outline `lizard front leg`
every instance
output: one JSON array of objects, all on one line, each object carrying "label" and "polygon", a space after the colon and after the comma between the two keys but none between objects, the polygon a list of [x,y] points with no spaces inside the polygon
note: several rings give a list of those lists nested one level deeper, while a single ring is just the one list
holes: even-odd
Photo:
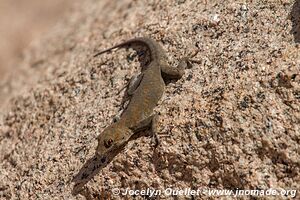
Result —
[{"label": "lizard front leg", "polygon": [[145,130],[150,128],[150,132],[149,136],[152,136],[152,142],[154,147],[156,148],[159,144],[159,139],[157,135],[157,128],[158,114],[154,113],[147,118],[139,122],[136,126],[132,127],[132,131],[133,129],[135,133],[135,138],[140,137],[141,131]]},{"label": "lizard front leg", "polygon": [[158,133],[157,130],[158,118],[158,114],[155,113],[153,116],[151,124],[152,141],[152,143],[155,145],[152,145],[156,148],[160,143],[157,133]]}]

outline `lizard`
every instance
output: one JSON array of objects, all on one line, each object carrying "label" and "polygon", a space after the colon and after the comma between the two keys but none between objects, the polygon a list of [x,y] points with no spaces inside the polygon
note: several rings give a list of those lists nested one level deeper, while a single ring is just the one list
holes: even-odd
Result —
[{"label": "lizard", "polygon": [[[149,127],[150,127],[153,134],[156,135],[156,127],[157,115],[153,111],[164,92],[165,88],[165,83],[163,78],[180,79],[184,73],[184,69],[188,61],[185,57],[179,62],[179,66],[177,68],[169,66],[165,52],[158,42],[152,39],[144,37],[140,37],[129,40],[102,51],[94,55],[94,57],[98,56],[113,49],[127,46],[131,44],[145,45],[150,53],[150,62],[146,68],[142,69],[141,73],[134,83],[130,83],[127,93],[130,97],[129,104],[128,104],[118,120],[114,123],[106,128],[98,137],[98,145],[96,151],[96,155],[105,155],[122,146],[135,134]],[[105,157],[101,160],[104,161]]]},{"label": "lizard", "polygon": [[119,149],[125,146],[128,142],[135,134],[144,130],[150,128],[153,135],[156,140],[156,144],[158,144],[158,140],[156,135],[157,129],[156,125],[157,119],[157,114],[154,113],[154,109],[164,93],[165,87],[164,79],[180,79],[184,74],[184,70],[188,63],[188,59],[184,58],[180,61],[177,68],[169,66],[165,52],[159,43],[150,38],[144,37],[139,37],[124,42],[102,51],[93,56],[96,57],[111,50],[128,46],[132,44],[137,45],[142,45],[146,47],[150,55],[150,61],[146,67],[142,68],[141,73],[135,81],[128,84],[129,88],[127,90],[129,97],[129,101],[119,118],[110,125],[97,137],[98,143],[94,157],[87,162],[79,173],[74,177],[73,181],[77,182],[77,186],[80,187],[87,182],[90,177],[94,175],[109,162]]}]

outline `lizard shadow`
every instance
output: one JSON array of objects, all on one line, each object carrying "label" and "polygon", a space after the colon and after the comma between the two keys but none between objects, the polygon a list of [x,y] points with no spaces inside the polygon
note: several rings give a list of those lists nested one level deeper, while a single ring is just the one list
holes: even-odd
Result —
[{"label": "lizard shadow", "polygon": [[149,137],[147,136],[152,136],[148,129],[141,131],[131,136],[131,138],[117,150],[113,151],[106,155],[101,155],[101,156],[96,154],[91,158],[87,160],[80,170],[74,177],[72,180],[75,184],[72,191],[72,195],[76,196],[76,195],[80,194],[84,196],[88,199],[90,199],[86,196],[91,196],[91,195],[88,189],[84,187],[87,183],[105,167],[120,153],[124,150],[124,148],[127,144],[130,141],[138,139],[140,137],[144,136]]},{"label": "lizard shadow", "polygon": [[292,35],[293,33],[295,43],[300,43],[300,0],[296,0],[293,5],[290,13],[289,18],[291,20],[292,24],[292,28],[290,32]]},{"label": "lizard shadow", "polygon": [[102,169],[109,164],[118,153],[119,152],[116,152],[105,159],[107,160],[104,162],[101,161],[102,157],[103,156],[99,156],[96,154],[91,158],[87,160],[80,170],[74,177],[72,180],[75,184],[73,188],[72,193],[74,195],[81,194],[84,196],[86,196],[87,191],[83,188],[87,182],[88,182]]}]

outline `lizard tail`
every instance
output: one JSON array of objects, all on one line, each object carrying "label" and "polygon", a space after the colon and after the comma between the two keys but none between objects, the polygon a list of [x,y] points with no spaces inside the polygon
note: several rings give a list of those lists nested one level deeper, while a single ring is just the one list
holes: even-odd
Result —
[{"label": "lizard tail", "polygon": [[99,52],[94,55],[94,57],[96,57],[102,54],[110,51],[116,48],[119,48],[124,46],[127,45],[127,42],[123,42],[123,43],[116,45],[112,47]]},{"label": "lizard tail", "polygon": [[96,57],[102,54],[110,51],[117,48],[122,48],[131,44],[136,43],[145,45],[149,48],[151,57],[151,60],[155,60],[159,59],[160,53],[163,52],[163,51],[160,45],[155,41],[149,38],[141,37],[139,38],[137,38],[131,39],[122,43],[116,45],[112,47],[99,52],[94,55],[94,57]]}]

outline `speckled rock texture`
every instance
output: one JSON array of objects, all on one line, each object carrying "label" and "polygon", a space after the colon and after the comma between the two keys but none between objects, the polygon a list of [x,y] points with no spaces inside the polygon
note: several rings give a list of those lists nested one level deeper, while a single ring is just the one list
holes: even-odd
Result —
[{"label": "speckled rock texture", "polygon": [[[300,1],[274,0],[234,1],[194,1],[190,0],[144,1],[115,1],[105,0],[99,1],[87,0],[75,5],[71,12],[47,35],[38,39],[25,53],[23,61],[19,64],[22,72],[16,72],[1,81],[0,88],[1,105],[0,138],[0,199],[132,199],[132,196],[112,196],[112,188],[131,189],[200,188],[227,189],[292,189],[300,191],[300,46]],[[137,36],[148,36],[158,41],[166,51],[174,67],[182,56],[193,57],[193,67],[186,70],[184,77],[176,82],[171,82],[156,109],[159,114],[158,133],[161,143],[156,149],[152,146],[150,137],[141,137],[132,141],[96,176],[86,184],[86,193],[72,194],[73,186],[72,179],[86,161],[94,155],[97,143],[96,138],[110,123],[121,107],[121,100],[124,93],[120,92],[131,76],[140,71],[134,50],[118,50],[93,59],[92,55],[97,51]],[[162,195],[161,199],[193,199],[187,196],[170,197]],[[195,199],[216,199],[202,194]],[[250,196],[243,196],[242,199],[250,199]]]}]

